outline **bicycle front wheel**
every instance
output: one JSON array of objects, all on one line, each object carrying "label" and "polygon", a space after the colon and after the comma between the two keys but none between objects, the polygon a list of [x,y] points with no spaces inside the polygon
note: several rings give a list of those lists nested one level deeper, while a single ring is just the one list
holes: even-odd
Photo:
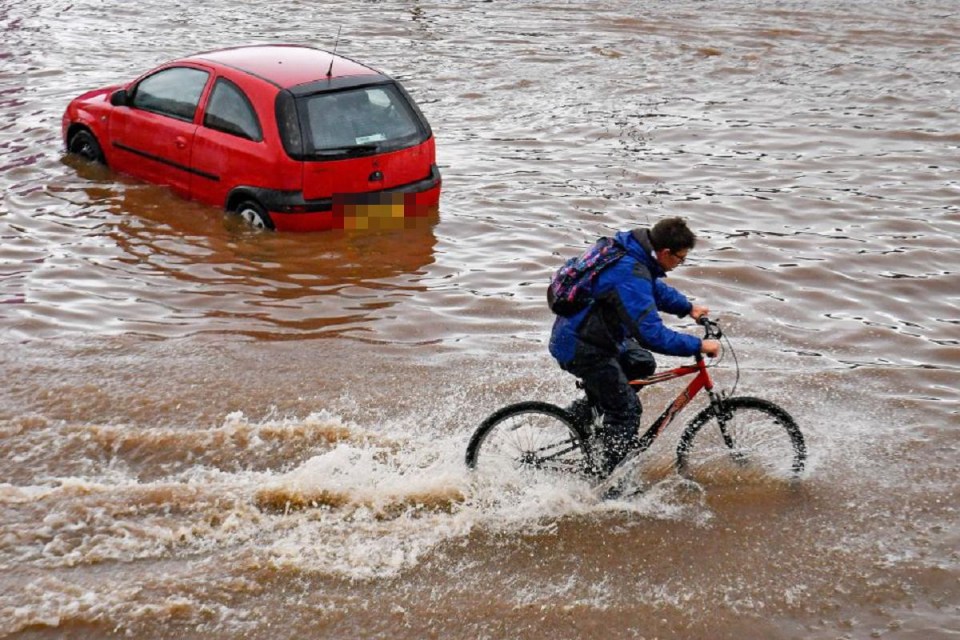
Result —
[{"label": "bicycle front wheel", "polygon": [[677,450],[677,468],[681,475],[696,480],[794,479],[802,473],[806,460],[806,447],[804,439],[793,418],[784,410],[775,404],[765,400],[749,397],[733,397],[705,408],[691,421],[682,435]]},{"label": "bicycle front wheel", "polygon": [[583,474],[590,468],[586,434],[574,424],[574,417],[561,407],[541,402],[522,402],[502,408],[487,418],[474,433],[467,447],[466,465],[484,474],[498,474],[503,477],[521,475],[526,483],[546,481],[558,475]]}]

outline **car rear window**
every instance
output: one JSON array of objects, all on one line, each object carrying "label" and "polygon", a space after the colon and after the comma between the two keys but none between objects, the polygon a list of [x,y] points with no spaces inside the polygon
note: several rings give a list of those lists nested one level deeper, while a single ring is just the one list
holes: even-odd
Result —
[{"label": "car rear window", "polygon": [[393,83],[376,85],[314,94],[297,99],[297,108],[303,139],[303,150],[306,156],[318,159],[333,159],[395,150],[419,144],[429,136],[417,112],[411,107],[403,93]]}]

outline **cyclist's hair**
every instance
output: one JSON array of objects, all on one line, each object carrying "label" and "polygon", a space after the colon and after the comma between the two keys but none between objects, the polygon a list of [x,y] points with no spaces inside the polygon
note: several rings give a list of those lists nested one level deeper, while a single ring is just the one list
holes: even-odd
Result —
[{"label": "cyclist's hair", "polygon": [[687,225],[684,219],[679,217],[670,217],[659,221],[650,229],[650,239],[655,252],[666,248],[675,253],[687,249],[693,249],[696,243],[696,237]]}]

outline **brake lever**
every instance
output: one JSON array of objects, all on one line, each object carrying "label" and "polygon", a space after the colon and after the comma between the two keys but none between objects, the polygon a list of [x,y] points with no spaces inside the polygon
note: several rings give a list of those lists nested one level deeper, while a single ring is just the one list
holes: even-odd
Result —
[{"label": "brake lever", "polygon": [[718,339],[722,338],[722,331],[718,323],[710,320],[705,314],[696,320],[697,323],[705,327],[705,337],[708,339]]}]

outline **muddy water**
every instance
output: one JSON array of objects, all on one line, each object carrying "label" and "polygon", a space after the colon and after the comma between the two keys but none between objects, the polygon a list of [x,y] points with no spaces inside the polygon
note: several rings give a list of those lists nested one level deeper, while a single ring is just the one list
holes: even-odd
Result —
[{"label": "muddy water", "polygon": [[[953,1],[671,2],[522,2],[189,3],[21,2],[0,4],[0,464],[0,634],[27,637],[634,638],[947,638],[960,633],[960,534],[957,473],[960,351],[960,16]],[[239,43],[290,41],[330,47],[341,24],[339,51],[401,77],[434,125],[445,184],[440,214],[414,230],[298,236],[253,233],[226,221],[218,211],[61,155],[60,116],[69,98],[186,53]],[[602,503],[576,481],[533,495],[467,476],[460,459],[475,423],[503,403],[530,398],[567,402],[575,390],[544,353],[550,318],[542,302],[544,280],[560,261],[598,234],[682,214],[701,235],[700,246],[670,282],[713,309],[729,330],[741,369],[738,392],[772,398],[795,414],[811,446],[811,468],[797,491],[762,482],[690,487],[661,472],[677,431],[649,454],[648,491],[629,501]],[[648,419],[671,391],[645,391]],[[729,357],[714,370],[721,385],[734,383]]]}]

